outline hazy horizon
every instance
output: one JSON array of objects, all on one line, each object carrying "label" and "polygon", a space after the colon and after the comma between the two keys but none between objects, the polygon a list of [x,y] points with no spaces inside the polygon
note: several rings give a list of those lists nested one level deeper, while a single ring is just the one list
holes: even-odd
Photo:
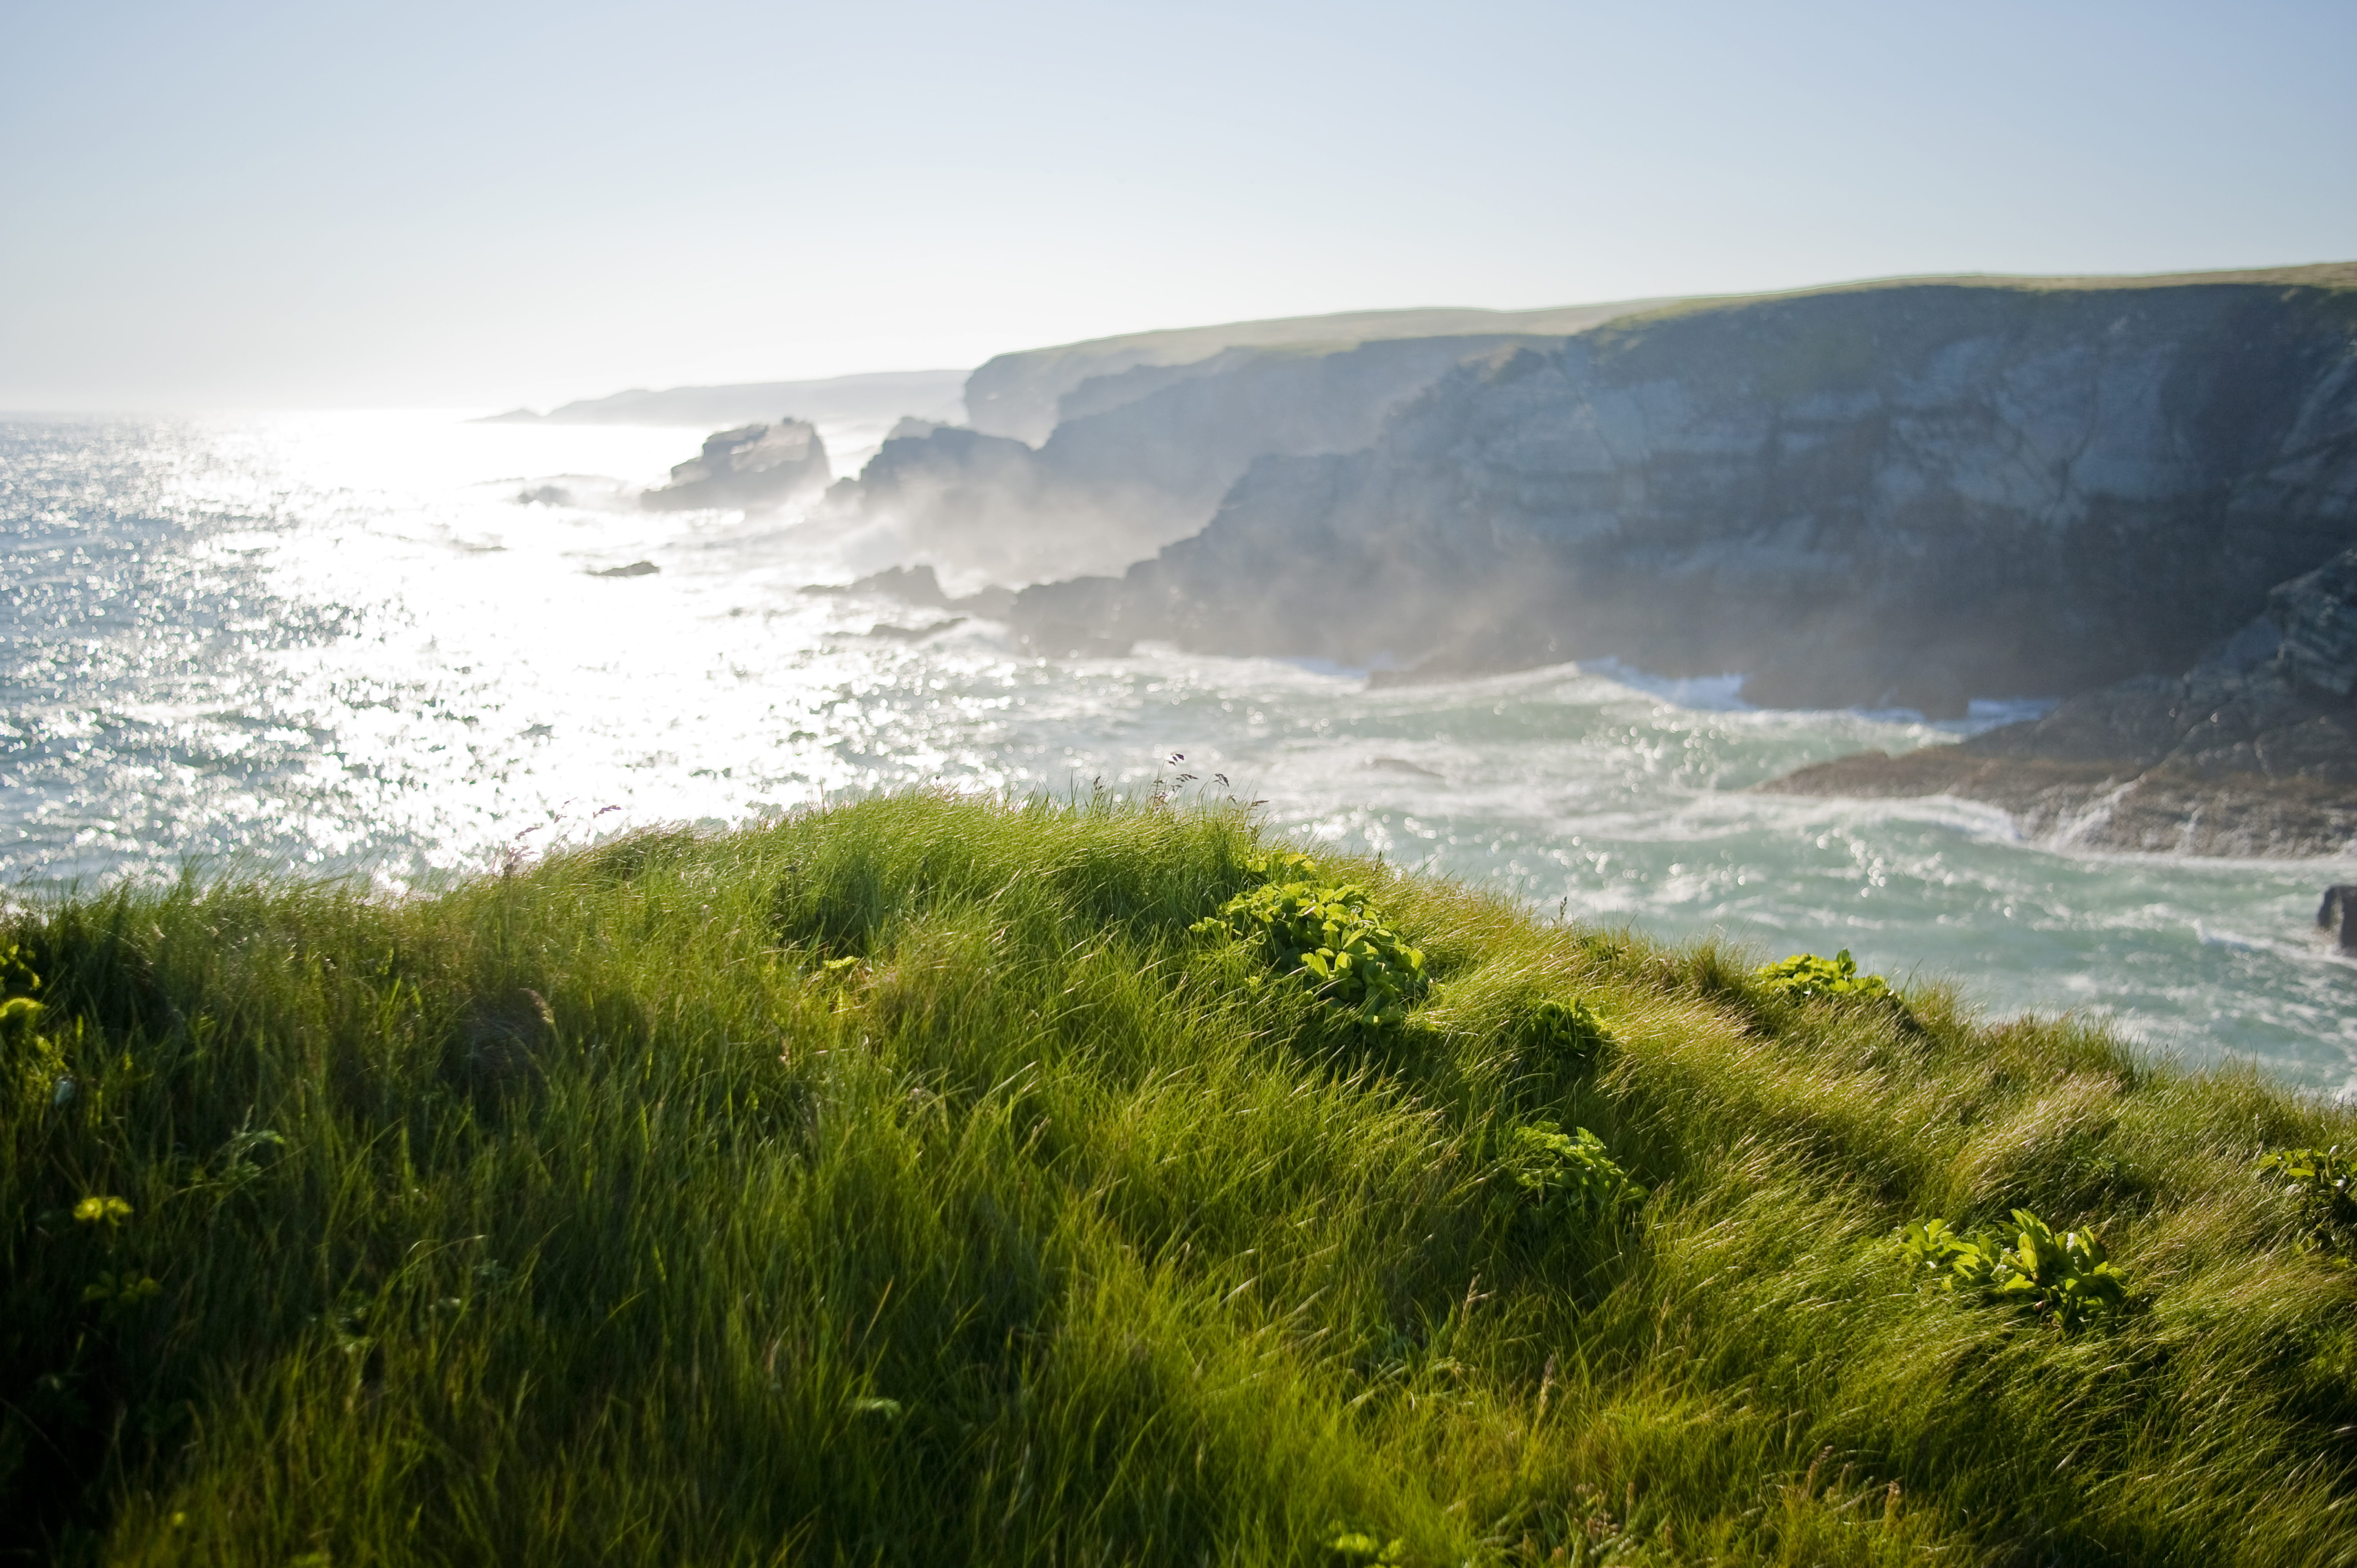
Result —
[{"label": "hazy horizon", "polygon": [[722,5],[689,17],[636,4],[328,9],[260,4],[12,8],[0,15],[0,50],[15,68],[0,113],[10,191],[0,206],[0,406],[16,409],[546,405],[614,391],[976,364],[996,352],[1163,327],[1433,304],[1505,307],[1764,290],[1922,274],[2154,274],[2357,257],[2357,97],[2344,87],[2357,13],[2329,6],[1985,8],[1968,18],[1841,4],[1776,12],[1722,4],[1646,9],[1492,5],[1451,12],[1305,4],[1152,8],[1046,3],[991,15],[931,4],[842,9]]},{"label": "hazy horizon", "polygon": [[[507,405],[517,410],[540,413],[636,393],[662,393],[776,384],[848,382],[907,376],[970,375],[983,361],[964,365],[892,366],[811,376],[749,377],[726,381],[621,385],[586,382],[568,393],[544,396],[538,404]],[[387,413],[440,411],[466,416],[509,411],[497,403],[436,402],[389,403],[361,399],[308,403],[216,403],[196,408],[122,403],[110,406],[0,408],[0,413],[43,415],[297,413],[302,411]],[[1558,301],[1538,306],[1465,306],[1438,302],[1308,313],[1300,317],[1234,318],[1213,322],[1167,322],[1097,334],[1092,338],[1006,346],[991,356],[1205,328],[1328,317],[1468,308],[1522,313],[1617,304],[1613,301]],[[1986,272],[1971,274],[1925,274],[1824,280],[1790,288],[1684,296],[1690,299],[1737,299],[1882,284],[1947,281],[1952,278],[1983,278],[2000,283],[2063,275]],[[2287,271],[2305,266],[2340,264],[2341,257],[2309,262],[2200,270],[2217,273]],[[2130,280],[2179,274],[2142,272],[2074,275]]]}]

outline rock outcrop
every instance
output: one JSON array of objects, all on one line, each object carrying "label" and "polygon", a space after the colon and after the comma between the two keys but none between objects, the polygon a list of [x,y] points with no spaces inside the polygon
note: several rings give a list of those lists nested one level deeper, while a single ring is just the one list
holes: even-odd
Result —
[{"label": "rock outcrop", "polygon": [[814,426],[803,420],[788,419],[770,424],[750,424],[717,433],[705,439],[699,456],[672,468],[670,485],[643,492],[640,504],[648,510],[669,510],[712,508],[768,510],[826,486],[831,471],[823,443]]},{"label": "rock outcrop", "polygon": [[832,596],[878,596],[921,607],[957,610],[965,616],[1002,619],[1012,607],[1014,592],[1003,587],[986,587],[968,596],[951,596],[943,590],[930,564],[912,567],[894,566],[865,576],[847,585],[813,585],[800,589],[803,595]]},{"label": "rock outcrop", "polygon": [[974,428],[903,421],[857,478],[830,490],[827,508],[841,521],[891,528],[905,555],[954,570],[963,577],[1011,585],[1119,569],[1202,529],[1237,478],[1257,457],[1356,451],[1378,437],[1386,416],[1469,358],[1521,339],[1487,336],[1271,349],[1231,348],[1182,366],[1137,365],[1082,381],[1060,400],[1064,413],[1042,446]]},{"label": "rock outcrop", "polygon": [[2321,900],[2317,919],[2317,929],[2333,933],[2340,950],[2345,954],[2357,954],[2357,885],[2341,884],[2328,886]]},{"label": "rock outcrop", "polygon": [[1191,647],[1375,663],[1385,653],[1430,675],[1608,655],[1672,676],[1744,671],[1750,701],[1779,706],[1907,706],[1932,714],[1962,714],[1970,697],[2053,696],[2186,671],[2267,604],[2268,590],[2357,541],[2357,266],[2183,280],[1916,283],[1693,306],[1613,322],[1555,345],[1504,347],[1451,372],[1396,413],[1365,449],[1257,460],[1202,531],[1117,576],[1047,585],[1019,596],[1017,626],[1039,644],[1163,638]]},{"label": "rock outcrop", "polygon": [[2100,848],[2242,855],[2310,854],[2339,851],[2357,837],[2357,548],[2271,590],[2264,612],[2180,678],[2138,677],[2067,700],[2043,719],[2004,726],[1971,739],[1891,757],[1875,751],[1804,768],[1760,787],[1779,793],[1872,797],[1952,795],[2000,805],[2029,832]]}]

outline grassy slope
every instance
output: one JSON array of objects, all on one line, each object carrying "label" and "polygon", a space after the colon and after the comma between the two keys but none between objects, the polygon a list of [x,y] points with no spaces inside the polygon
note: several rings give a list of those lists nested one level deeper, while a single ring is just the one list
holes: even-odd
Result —
[{"label": "grassy slope", "polygon": [[997,355],[975,371],[965,383],[969,414],[977,429],[1039,442],[1055,427],[1059,400],[1091,377],[1117,374],[1136,366],[1189,365],[1235,347],[1334,353],[1379,340],[1524,334],[1544,337],[1574,333],[1632,312],[1649,311],[1670,302],[1660,298],[1619,303],[1510,311],[1461,307],[1407,308],[1263,320],[1147,331]]},{"label": "grassy slope", "polygon": [[[1185,929],[1239,884],[1251,834],[1233,816],[1107,807],[1026,810],[911,796],[727,836],[643,835],[400,905],[315,886],[196,888],[102,897],[18,919],[77,1094],[54,1107],[57,1066],[17,1041],[0,1108],[0,1545],[43,1557],[219,1563],[1320,1562],[1337,1523],[1404,1539],[1413,1562],[2352,1563],[2357,1293],[2248,1173],[2258,1146],[2353,1140],[2349,1119],[2233,1073],[2201,1079],[2137,1066],[2102,1033],[2066,1024],[1975,1025],[1942,993],[1911,995],[1917,1031],[1872,1008],[1793,1007],[1755,991],[1734,957],[1537,924],[1494,898],[1421,880],[1389,883],[1383,904],[1430,955],[1439,983],[1406,1029],[1359,1036]],[[2101,1219],[2140,1297],[2125,1325],[2076,1336],[1910,1283],[1893,1231],[1917,1215],[1991,1220],[2018,1203],[2061,1222]],[[1594,1129],[1653,1196],[1618,1234],[1519,1219],[1495,1167],[1502,1129],[1540,1115]],[[1619,1036],[1600,1064],[1534,1058],[1512,1023],[1539,994],[1588,997]],[[99,1272],[156,1277],[158,1297],[113,1312],[79,1298]],[[92,1193],[134,1205],[118,1230],[61,1213]]]}]

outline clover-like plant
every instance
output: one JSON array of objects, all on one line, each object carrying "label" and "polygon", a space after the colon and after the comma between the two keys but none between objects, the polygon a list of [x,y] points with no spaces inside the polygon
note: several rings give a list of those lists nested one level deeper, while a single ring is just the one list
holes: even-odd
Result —
[{"label": "clover-like plant", "polygon": [[1945,1290],[1977,1294],[1987,1301],[2028,1306],[2069,1332],[2119,1315],[2126,1305],[2127,1279],[2111,1262],[2097,1235],[2089,1229],[2058,1233],[2028,1209],[2012,1210],[2017,1230],[2010,1245],[1999,1235],[1986,1233],[1966,1237],[1935,1219],[1908,1226],[1902,1242],[1918,1273],[1936,1275]]},{"label": "clover-like plant", "polygon": [[1234,940],[1261,949],[1274,969],[1308,985],[1318,998],[1375,1025],[1396,1024],[1428,989],[1423,954],[1383,923],[1362,886],[1314,879],[1315,867],[1305,854],[1283,852],[1247,864],[1247,871],[1269,878],[1289,872],[1311,874],[1285,880],[1265,880],[1228,900],[1217,914],[1197,922],[1189,929],[1196,935]]},{"label": "clover-like plant", "polygon": [[1814,954],[1795,954],[1782,961],[1761,966],[1754,972],[1756,978],[1769,990],[1797,1003],[1821,999],[1867,998],[1871,999],[1894,998],[1890,988],[1880,975],[1858,973],[1850,951],[1845,948],[1831,961]]}]

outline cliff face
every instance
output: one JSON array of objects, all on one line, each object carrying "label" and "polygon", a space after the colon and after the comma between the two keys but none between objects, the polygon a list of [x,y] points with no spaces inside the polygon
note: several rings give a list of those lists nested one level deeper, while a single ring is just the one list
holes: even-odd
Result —
[{"label": "cliff face", "polygon": [[856,481],[834,487],[828,505],[839,517],[892,527],[911,557],[933,563],[963,578],[1015,585],[1081,573],[1115,571],[1203,528],[1235,479],[1259,456],[1351,451],[1375,440],[1388,414],[1466,360],[1516,339],[1491,336],[1261,349],[1234,347],[1182,366],[1137,366],[1082,381],[1060,399],[1063,415],[1042,446],[972,428],[912,426],[888,439]]},{"label": "cliff face", "polygon": [[2357,541],[2357,294],[2344,267],[2237,282],[2072,287],[1959,283],[1871,286],[1683,310],[1612,323],[1555,346],[1505,348],[1440,380],[1361,452],[1255,463],[1203,531],[1114,580],[1060,584],[1023,595],[1017,622],[1037,639],[1160,637],[1200,647],[1368,660],[1387,653],[1442,672],[1609,654],[1670,675],[1743,671],[1751,700],[1776,705],[1899,705],[1956,714],[1970,697],[2071,693],[2140,674],[2180,673],[2262,608],[2269,589]]}]

